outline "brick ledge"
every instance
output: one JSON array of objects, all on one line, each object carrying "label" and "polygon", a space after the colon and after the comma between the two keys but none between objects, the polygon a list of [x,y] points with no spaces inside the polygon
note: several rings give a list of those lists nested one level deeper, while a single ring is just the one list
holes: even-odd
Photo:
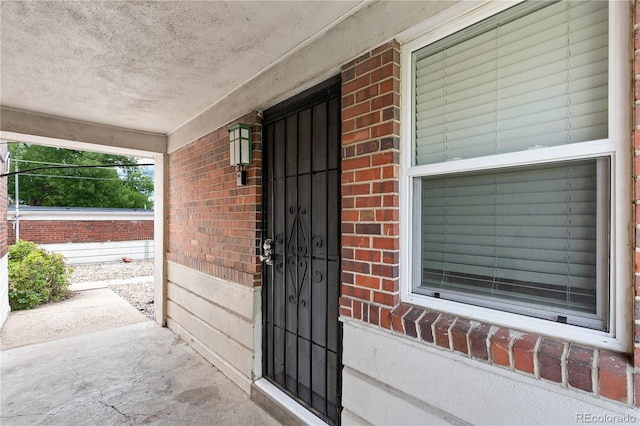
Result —
[{"label": "brick ledge", "polygon": [[[640,370],[634,368],[630,355],[579,345],[570,342],[468,319],[410,304],[401,303],[390,313],[390,332],[441,350],[447,350],[480,362],[517,372],[545,382],[629,406],[640,407],[640,396],[638,392],[640,380]],[[350,321],[359,321],[351,316]]]}]

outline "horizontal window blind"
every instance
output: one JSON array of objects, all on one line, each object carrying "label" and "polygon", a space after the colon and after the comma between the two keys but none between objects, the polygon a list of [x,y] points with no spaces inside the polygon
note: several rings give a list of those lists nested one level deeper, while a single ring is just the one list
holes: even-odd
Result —
[{"label": "horizontal window blind", "polygon": [[426,47],[414,53],[414,165],[421,165],[607,138],[608,134],[608,6],[606,1],[580,2],[561,2],[550,4],[532,1],[527,7],[536,7],[532,12],[515,6],[491,19]]},{"label": "horizontal window blind", "polygon": [[471,295],[479,300],[501,300],[558,311],[590,316],[597,314],[598,268],[607,268],[598,264],[598,259],[608,242],[603,240],[598,248],[598,224],[608,223],[608,202],[598,202],[598,191],[605,194],[609,176],[609,158],[594,159],[506,169],[421,178],[422,287],[430,290]]}]

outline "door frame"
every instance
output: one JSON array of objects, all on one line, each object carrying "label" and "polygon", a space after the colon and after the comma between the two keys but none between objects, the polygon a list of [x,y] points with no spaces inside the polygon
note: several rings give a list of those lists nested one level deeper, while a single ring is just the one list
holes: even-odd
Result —
[{"label": "door frame", "polygon": [[[259,363],[261,379],[255,383],[263,391],[274,399],[295,416],[309,424],[315,424],[319,421],[325,422],[304,405],[271,382],[266,375],[267,368],[266,363],[265,348],[267,344],[267,334],[265,328],[267,317],[267,310],[263,308],[267,305],[267,292],[265,291],[266,269],[263,263],[261,274],[260,321],[261,339]],[[273,122],[285,117],[296,111],[303,109],[314,104],[323,99],[329,100],[336,95],[339,101],[338,110],[341,114],[341,75],[338,74],[270,108],[263,113],[262,128],[264,129],[269,122]],[[336,386],[337,390],[336,400],[338,406],[336,424],[339,425],[341,421],[342,402],[342,368],[343,336],[342,325],[338,315],[335,320],[337,324],[337,364],[338,374]],[[335,190],[339,191],[337,201],[339,211],[337,227],[338,231],[338,296],[340,296],[342,263],[341,248],[341,163],[342,159],[341,150],[341,140],[342,132],[339,128],[338,135],[339,141],[337,162],[338,186]],[[260,250],[266,237],[267,221],[267,204],[266,189],[267,181],[262,179],[262,220]],[[262,158],[263,178],[267,159],[266,137],[263,132]],[[339,313],[339,300],[336,298],[335,302]],[[337,123],[341,127],[341,118]]]}]

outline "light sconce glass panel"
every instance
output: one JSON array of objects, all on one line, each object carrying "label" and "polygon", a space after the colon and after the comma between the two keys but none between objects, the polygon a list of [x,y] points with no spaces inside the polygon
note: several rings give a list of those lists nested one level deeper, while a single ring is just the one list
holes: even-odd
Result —
[{"label": "light sconce glass panel", "polygon": [[243,166],[250,165],[252,161],[252,141],[251,132],[252,126],[248,124],[239,123],[228,128],[230,143],[230,164],[233,166]]}]

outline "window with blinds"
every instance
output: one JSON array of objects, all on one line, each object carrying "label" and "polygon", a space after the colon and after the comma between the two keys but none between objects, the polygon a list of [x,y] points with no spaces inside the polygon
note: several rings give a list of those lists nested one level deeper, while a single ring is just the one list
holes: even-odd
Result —
[{"label": "window with blinds", "polygon": [[607,138],[608,90],[608,5],[606,1],[580,2],[561,1],[553,4],[534,2],[504,12],[489,20],[414,52],[414,88],[415,106],[414,165],[421,165]]},{"label": "window with blinds", "polygon": [[[414,198],[412,210],[414,226],[422,231],[413,238],[414,259],[421,264],[414,271],[413,292],[600,330],[608,330],[611,222],[611,156],[605,155],[581,156],[577,149],[575,159],[546,159],[543,163],[501,166],[498,154],[521,152],[524,159],[527,151],[608,139],[608,3],[603,1],[527,2],[413,52],[412,167],[420,167],[421,173],[411,173]],[[454,170],[448,174],[441,166],[432,176],[426,166],[468,159],[478,159],[471,171]],[[476,164],[491,156],[491,168],[484,170]]]},{"label": "window with blinds", "polygon": [[599,284],[607,280],[608,270],[606,262],[608,258],[607,245],[598,243],[608,223],[608,196],[609,158],[600,158],[573,162],[524,167],[479,173],[464,173],[433,177],[422,177],[420,181],[422,201],[421,227],[422,231],[422,288],[437,292],[453,300],[470,300],[491,306],[492,299],[519,306],[519,311],[555,320],[571,316],[573,323],[600,328],[606,300],[597,297]]}]

